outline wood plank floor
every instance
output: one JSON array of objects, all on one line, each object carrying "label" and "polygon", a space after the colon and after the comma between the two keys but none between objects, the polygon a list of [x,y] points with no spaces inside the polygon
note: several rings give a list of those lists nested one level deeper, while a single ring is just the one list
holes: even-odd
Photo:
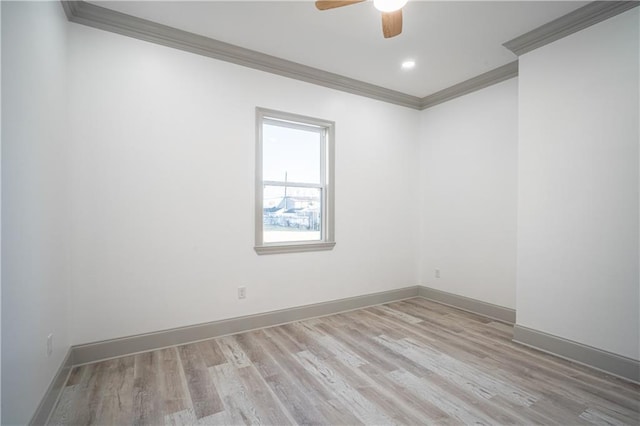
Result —
[{"label": "wood plank floor", "polygon": [[573,425],[581,424],[640,425],[640,387],[596,371],[511,343],[512,327],[419,298],[379,306],[76,367],[72,371],[49,424],[161,425],[320,424],[342,425],[433,424],[550,424]]}]

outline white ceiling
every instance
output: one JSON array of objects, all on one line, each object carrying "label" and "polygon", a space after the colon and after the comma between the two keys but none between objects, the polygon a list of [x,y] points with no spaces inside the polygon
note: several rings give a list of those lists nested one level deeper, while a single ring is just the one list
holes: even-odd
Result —
[{"label": "white ceiling", "polygon": [[[384,39],[381,30],[380,15],[371,2],[362,3],[322,12],[315,9],[312,1],[90,1],[97,5],[225,42],[412,95],[423,97],[513,61],[517,57],[501,45],[507,41],[587,4],[585,1],[428,1],[409,0],[403,11],[404,20],[403,33],[396,38]],[[409,71],[400,69],[401,62],[409,58],[416,60],[416,67]]]}]

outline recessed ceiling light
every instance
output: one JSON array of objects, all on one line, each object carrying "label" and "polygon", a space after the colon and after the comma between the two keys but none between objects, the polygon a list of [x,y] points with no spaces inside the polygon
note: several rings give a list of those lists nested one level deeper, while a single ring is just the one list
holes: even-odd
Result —
[{"label": "recessed ceiling light", "polygon": [[408,70],[414,68],[415,66],[415,61],[413,60],[407,60],[402,63],[402,69]]}]

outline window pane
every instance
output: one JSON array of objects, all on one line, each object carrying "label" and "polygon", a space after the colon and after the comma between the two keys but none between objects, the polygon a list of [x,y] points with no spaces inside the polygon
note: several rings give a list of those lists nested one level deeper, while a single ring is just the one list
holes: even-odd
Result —
[{"label": "window pane", "polygon": [[265,243],[303,241],[319,241],[321,237],[321,188],[308,188],[273,186],[265,185],[263,193],[263,239]]},{"label": "window pane", "polygon": [[321,131],[311,128],[307,130],[263,123],[263,179],[267,181],[285,181],[285,175],[288,182],[309,183],[320,183],[320,163]]}]

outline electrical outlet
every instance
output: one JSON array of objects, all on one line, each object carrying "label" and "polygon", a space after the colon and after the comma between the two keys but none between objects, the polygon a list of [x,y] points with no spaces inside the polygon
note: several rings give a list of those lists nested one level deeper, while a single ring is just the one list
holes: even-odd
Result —
[{"label": "electrical outlet", "polygon": [[53,335],[51,332],[47,337],[46,347],[47,351],[47,357],[49,357],[52,355],[53,351]]},{"label": "electrical outlet", "polygon": [[440,269],[435,269],[435,278],[440,278]]},{"label": "electrical outlet", "polygon": [[246,297],[246,287],[242,286],[243,287],[238,287],[238,299],[245,299]]}]

